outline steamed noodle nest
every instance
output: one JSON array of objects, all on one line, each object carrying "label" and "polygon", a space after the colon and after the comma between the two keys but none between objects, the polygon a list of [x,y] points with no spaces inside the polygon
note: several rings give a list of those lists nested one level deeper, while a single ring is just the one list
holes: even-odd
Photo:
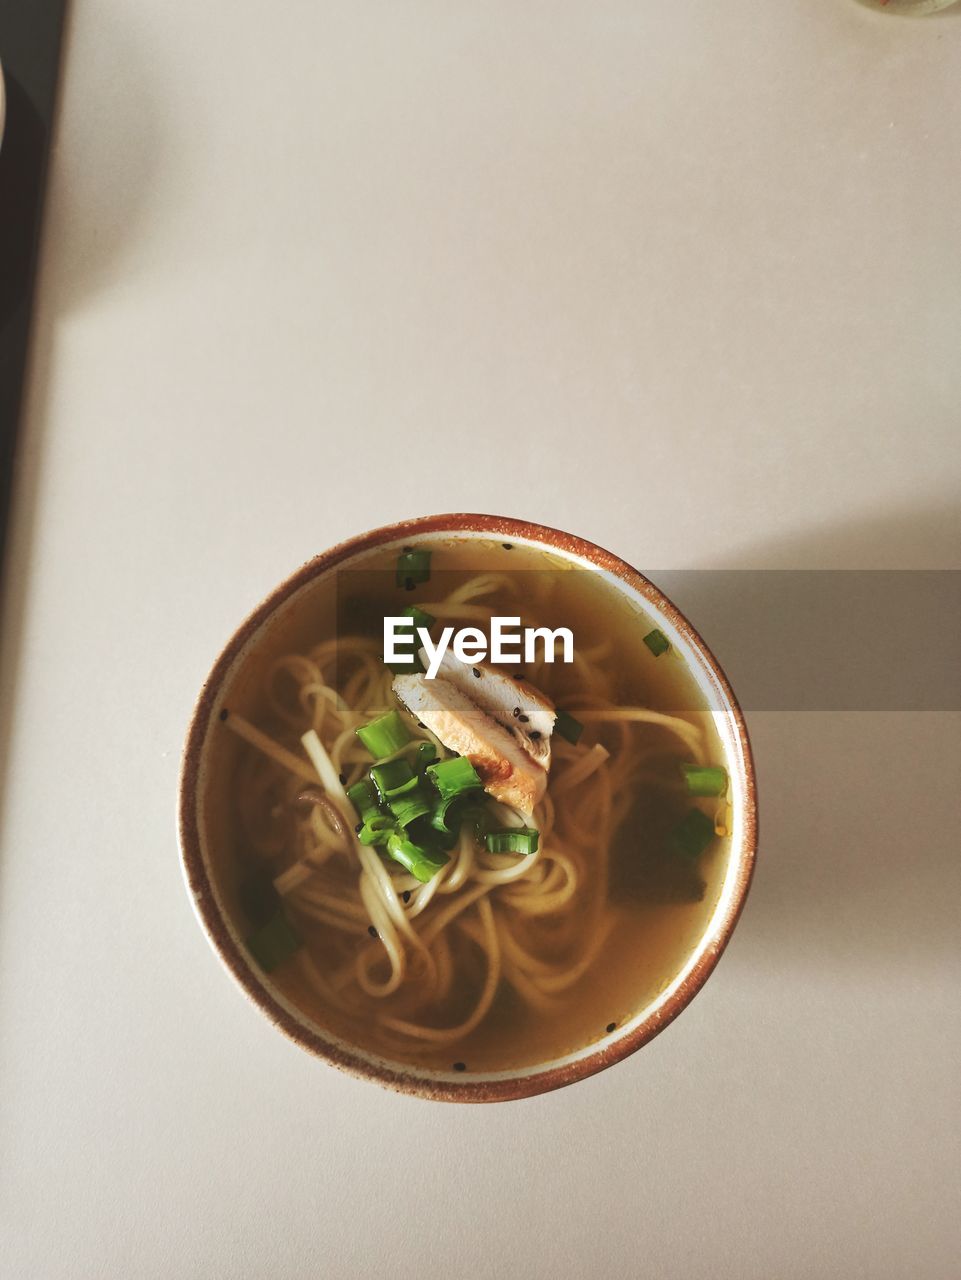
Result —
[{"label": "steamed noodle nest", "polygon": [[[602,951],[615,918],[608,900],[608,866],[613,842],[637,787],[665,781],[651,762],[669,752],[702,762],[703,731],[689,720],[614,702],[604,667],[607,643],[575,654],[574,663],[563,668],[563,706],[585,725],[584,745],[573,746],[554,734],[548,791],[533,816],[540,835],[538,852],[524,857],[491,854],[465,829],[444,868],[425,885],[353,837],[356,817],[345,789],[365,775],[372,762],[354,729],[397,705],[378,640],[359,635],[327,639],[304,654],[285,654],[268,672],[269,734],[232,712],[226,723],[258,750],[245,753],[238,782],[242,823],[249,848],[271,874],[306,943],[293,960],[325,1003],[347,1015],[375,1020],[384,1036],[411,1048],[454,1044],[483,1022],[502,983],[508,984],[523,1004],[544,1013],[554,1011]],[[488,623],[493,611],[478,601],[518,591],[508,574],[481,574],[434,602],[425,597],[421,606],[446,623]],[[546,575],[524,599],[525,624],[535,626],[552,584]],[[297,809],[296,797],[308,785],[320,785],[336,811]],[[561,672],[540,662],[527,667],[529,683],[548,691]],[[489,799],[503,825],[525,825],[523,816]],[[442,759],[452,754],[424,728],[413,728],[416,737],[433,739]]]}]

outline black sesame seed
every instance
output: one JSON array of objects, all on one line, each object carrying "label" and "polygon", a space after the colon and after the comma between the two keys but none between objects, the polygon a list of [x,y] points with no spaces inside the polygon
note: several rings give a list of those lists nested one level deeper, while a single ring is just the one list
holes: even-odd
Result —
[{"label": "black sesame seed", "polygon": [[523,680],[525,678],[523,672],[516,672],[515,675],[515,679],[519,680]]},{"label": "black sesame seed", "polygon": [[512,714],[514,718],[521,718],[521,711],[520,707],[514,707]]},{"label": "black sesame seed", "polygon": [[405,579],[404,588],[408,591],[413,591],[416,584],[412,578],[409,577]]},{"label": "black sesame seed", "polygon": [[479,679],[481,678],[481,674],[480,670],[473,666],[472,670],[474,677]]},{"label": "black sesame seed", "polygon": [[368,928],[369,935],[373,938],[378,938],[378,932],[374,925],[370,925]]},{"label": "black sesame seed", "polygon": [[230,712],[225,708],[219,714],[219,721],[226,721]]},{"label": "black sesame seed", "polygon": [[533,730],[528,734],[529,738],[533,741],[539,740],[542,735],[540,731]]},{"label": "black sesame seed", "polygon": [[341,785],[345,785],[347,780],[347,776],[343,771],[339,775],[339,780]]},{"label": "black sesame seed", "polygon": [[423,722],[417,721],[417,723],[418,727],[422,728],[426,728],[426,726]]},{"label": "black sesame seed", "polygon": [[616,1028],[616,1022],[612,1022],[607,1025],[606,1029],[607,1033],[613,1032]]},{"label": "black sesame seed", "polygon": [[402,897],[405,904],[409,903],[411,898],[411,890],[406,890],[402,892]]},{"label": "black sesame seed", "polygon": [[508,551],[513,549],[513,544],[507,543],[502,543],[503,548]]},{"label": "black sesame seed", "polygon": [[363,830],[364,824],[362,821],[354,825],[354,830],[356,834],[360,834]]},{"label": "black sesame seed", "polygon": [[454,1063],[453,1064],[453,1069],[458,1072],[462,1072],[466,1070],[466,1063],[459,1061]]},{"label": "black sesame seed", "polygon": [[521,723],[529,723],[529,717],[525,714],[521,714],[518,710],[517,717]]}]

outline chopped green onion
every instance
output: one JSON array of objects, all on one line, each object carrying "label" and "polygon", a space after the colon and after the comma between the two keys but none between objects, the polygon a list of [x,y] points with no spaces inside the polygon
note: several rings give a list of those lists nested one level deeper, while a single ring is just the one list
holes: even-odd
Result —
[{"label": "chopped green onion", "polygon": [[375,791],[369,780],[363,779],[348,788],[347,793],[348,798],[362,820],[366,822],[371,817],[376,817],[379,812],[379,802]]},{"label": "chopped green onion", "polygon": [[417,778],[407,761],[403,757],[373,767],[370,771],[370,775],[382,802],[412,783],[416,784]]},{"label": "chopped green onion", "polygon": [[674,830],[673,837],[674,844],[684,854],[693,859],[699,857],[713,840],[715,836],[715,823],[701,809],[691,808]]},{"label": "chopped green onion", "polygon": [[537,852],[539,841],[539,832],[533,828],[507,828],[488,833],[485,838],[485,843],[488,851],[493,853],[529,855]]},{"label": "chopped green onion", "polygon": [[682,764],[681,768],[689,795],[703,797],[716,797],[724,795],[728,784],[728,776],[726,770],[720,766],[706,766],[687,764]]},{"label": "chopped green onion", "polygon": [[643,642],[654,656],[657,657],[669,650],[670,644],[665,635],[659,629],[655,629],[643,637]]},{"label": "chopped green onion", "polygon": [[348,788],[347,795],[362,820],[361,829],[356,832],[359,842],[368,846],[383,844],[394,827],[394,820],[391,815],[381,813],[377,794],[369,779],[363,779]]},{"label": "chopped green onion", "polygon": [[424,669],[418,654],[418,639],[415,629],[419,627],[429,630],[436,620],[433,616],[416,606],[408,606],[402,612],[409,621],[404,625],[397,625],[394,631],[398,640],[409,636],[410,647],[405,659],[385,663],[394,674],[406,674],[421,673]]},{"label": "chopped green onion", "polygon": [[411,737],[406,725],[396,710],[392,710],[384,715],[357,729],[356,734],[366,748],[375,759],[379,760],[394,753],[410,741]]},{"label": "chopped green onion", "polygon": [[398,586],[410,589],[416,584],[426,582],[430,579],[430,571],[431,551],[426,549],[412,548],[402,551],[397,560],[396,573],[396,582]]},{"label": "chopped green onion", "polygon": [[481,780],[469,759],[465,757],[456,757],[428,767],[426,771],[443,799],[449,799],[469,790],[482,787]]},{"label": "chopped green onion", "polygon": [[576,745],[582,734],[584,726],[569,713],[558,708],[555,724],[556,731],[569,742]]},{"label": "chopped green onion", "polygon": [[434,806],[431,817],[431,825],[434,830],[446,836],[456,835],[460,826],[460,822],[455,820],[462,809],[460,802],[464,793],[460,793],[442,799]]},{"label": "chopped green onion", "polygon": [[292,955],[302,944],[302,940],[289,921],[283,911],[277,911],[271,919],[246,939],[246,945],[257,964],[266,972],[271,972]]},{"label": "chopped green onion", "polygon": [[383,801],[388,804],[395,800],[414,794],[421,788],[421,779],[416,775],[412,774],[408,779],[383,792]]},{"label": "chopped green onion", "polygon": [[419,817],[405,829],[407,837],[424,848],[445,851],[452,849],[456,842],[459,831],[450,832],[441,827],[433,827],[433,821],[434,809],[427,814]]},{"label": "chopped green onion", "polygon": [[411,619],[412,628],[421,628],[428,630],[433,626],[436,620],[434,616],[416,606],[407,606],[400,612]]},{"label": "chopped green onion", "polygon": [[405,828],[418,818],[431,813],[431,805],[418,784],[413,791],[408,794],[396,794],[388,800],[388,806],[396,821],[400,826]]},{"label": "chopped green onion", "polygon": [[427,767],[437,761],[437,750],[435,746],[432,742],[421,742],[418,746],[416,755],[417,771],[423,773]]},{"label": "chopped green onion", "polygon": [[[420,674],[424,672],[424,668],[420,660],[415,644],[408,652],[406,658],[399,658],[393,661],[385,661],[385,664],[394,675],[415,674]],[[397,634],[401,636],[407,634],[405,629],[399,628]]]},{"label": "chopped green onion", "polygon": [[361,844],[368,846],[383,845],[395,829],[395,821],[392,815],[378,813],[369,817],[356,835]]},{"label": "chopped green onion", "polygon": [[427,882],[450,861],[448,856],[440,850],[430,850],[417,844],[398,833],[391,836],[387,843],[387,852],[390,857],[404,867],[417,879],[423,883]]},{"label": "chopped green onion", "polygon": [[416,776],[406,758],[399,757],[373,766],[370,771],[370,777],[381,794],[388,793],[413,780]]}]

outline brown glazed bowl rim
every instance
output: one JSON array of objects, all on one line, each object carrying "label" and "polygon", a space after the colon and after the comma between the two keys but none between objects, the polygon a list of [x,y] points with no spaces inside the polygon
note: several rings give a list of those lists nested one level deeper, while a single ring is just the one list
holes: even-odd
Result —
[{"label": "brown glazed bowl rim", "polygon": [[[692,625],[659,589],[629,563],[586,539],[547,526],[511,517],[465,513],[452,513],[408,519],[355,536],[314,557],[272,591],[241,624],[221,652],[202,687],[192,715],[184,749],[179,788],[179,839],[183,872],[194,909],[215,952],[243,991],[279,1029],[300,1046],[351,1074],[409,1094],[442,1101],[487,1102],[531,1097],[583,1079],[633,1054],[668,1025],[693,999],[716,965],[740,916],[753,875],[757,846],[757,791],[752,753],[743,714],[722,668]],[[217,697],[238,655],[281,605],[297,591],[345,561],[376,547],[434,533],[450,536],[465,535],[529,542],[587,561],[633,590],[683,637],[704,663],[723,699],[723,709],[734,729],[745,810],[741,843],[730,854],[738,866],[723,912],[716,911],[696,962],[662,1002],[655,1002],[644,1019],[573,1058],[510,1072],[457,1076],[386,1062],[361,1049],[327,1040],[295,1017],[261,981],[225,923],[204,861],[198,819],[198,787],[206,742]]]}]

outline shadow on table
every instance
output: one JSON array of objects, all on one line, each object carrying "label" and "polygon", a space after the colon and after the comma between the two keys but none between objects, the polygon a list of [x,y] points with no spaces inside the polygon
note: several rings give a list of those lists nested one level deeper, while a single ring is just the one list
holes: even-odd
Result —
[{"label": "shadow on table", "polygon": [[0,280],[0,332],[3,338],[0,356],[0,831],[3,819],[13,721],[14,690],[21,657],[27,570],[37,489],[38,439],[20,428],[20,418],[27,418],[29,389],[35,385],[46,387],[49,364],[50,334],[41,331],[32,314],[37,226],[44,197],[48,128],[44,112],[50,104],[44,94],[53,92],[49,69],[41,65],[42,34],[52,40],[53,32],[46,27],[56,17],[51,6],[37,32],[37,55],[25,88],[8,64],[5,74],[7,112],[0,156],[0,237],[3,248],[3,271]]},{"label": "shadow on table", "polygon": [[[760,845],[754,885],[727,961],[776,971],[792,968],[846,970],[862,964],[904,970],[945,957],[957,942],[955,904],[961,891],[961,860],[957,852],[961,766],[961,671],[959,635],[961,572],[796,573],[798,565],[943,563],[946,547],[961,545],[956,535],[961,503],[943,502],[813,532],[743,553],[733,571],[653,575],[713,646],[744,705],[759,775]],[[809,598],[817,578],[826,581],[824,601],[838,601],[838,584],[875,592],[873,626],[858,631],[853,657],[864,654],[864,662],[851,664],[849,618],[832,630],[821,623],[812,629],[797,611],[797,638],[792,641],[791,584],[797,581]],[[780,698],[762,675],[767,652],[771,669],[780,673]],[[892,581],[902,584],[890,601],[884,595]],[[779,567],[780,572],[754,572],[757,564]],[[925,635],[925,622],[940,629],[939,636]],[[864,679],[844,676],[845,662]]]},{"label": "shadow on table", "polygon": [[[60,319],[130,272],[157,171],[164,154],[148,53],[129,25],[118,20],[110,30],[114,69],[110,75],[89,77],[80,103],[70,91],[73,55],[82,61],[84,29],[68,6],[64,31],[65,61],[54,135],[54,148],[41,249],[41,274],[50,255],[57,260],[57,292],[32,332],[15,467],[0,477],[0,485],[13,481],[12,515],[0,576],[0,618],[3,624],[0,654],[0,827],[2,831],[11,746],[16,682],[30,656],[24,650],[24,622],[45,432],[47,427],[50,371]],[[22,271],[2,282],[2,321],[9,322],[15,308],[26,305],[30,281]],[[21,107],[22,125],[37,131],[15,83],[8,82],[8,126],[4,146],[8,159],[17,142],[14,117]],[[26,199],[21,189],[19,202],[4,201],[4,208],[18,215]],[[72,156],[99,157],[101,162],[75,166]],[[70,118],[63,114],[70,103],[78,108]]]},{"label": "shadow on table", "polygon": [[[68,55],[64,72],[64,100],[75,109],[59,122],[56,159],[51,182],[52,205],[56,215],[57,305],[64,314],[81,309],[96,295],[122,283],[127,285],[143,271],[149,237],[171,208],[154,204],[160,174],[172,153],[159,108],[158,73],[142,37],[120,6],[114,6],[110,24],[111,73],[92,74],[82,68],[96,65],[97,59],[85,45],[91,37],[80,19],[68,11]],[[75,51],[82,94],[72,91],[71,51]],[[185,191],[182,207],[189,211],[191,191]]]},{"label": "shadow on table", "polygon": [[43,445],[42,433],[36,427],[46,422],[51,361],[54,339],[51,330],[35,326],[26,384],[28,392],[14,478],[14,491],[0,582],[0,617],[2,621],[0,653],[0,833],[4,828],[10,772],[10,753],[15,732],[15,698],[17,681],[27,659],[24,646],[25,614],[34,537]]}]

